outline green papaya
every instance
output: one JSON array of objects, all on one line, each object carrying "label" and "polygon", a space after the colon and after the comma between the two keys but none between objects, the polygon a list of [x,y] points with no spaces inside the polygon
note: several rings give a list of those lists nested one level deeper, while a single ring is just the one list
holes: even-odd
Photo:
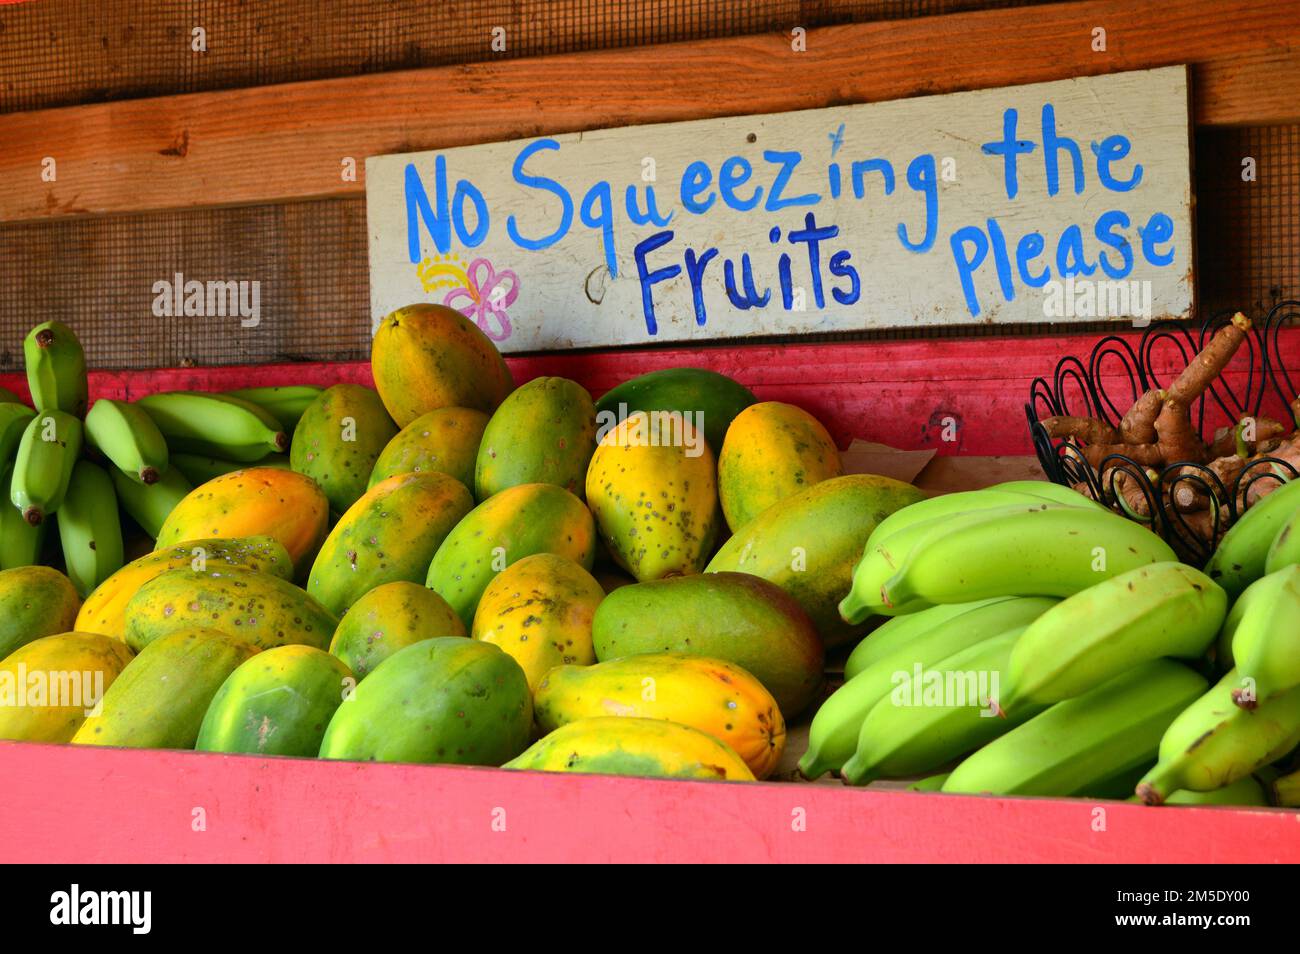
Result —
[{"label": "green papaya", "polygon": [[400,650],[382,662],[335,713],[325,733],[320,750],[320,758],[400,762],[467,764],[498,766],[520,754],[528,744],[532,726],[532,703],[525,675],[515,660],[492,644],[456,637],[427,639]]},{"label": "green papaya", "polygon": [[303,645],[285,645],[261,652],[247,660],[230,674],[211,701],[198,731],[195,750],[241,754],[316,757],[327,725],[334,713],[355,685],[350,671],[341,660],[321,650]]},{"label": "green papaya", "polygon": [[468,488],[473,488],[475,465],[483,434],[490,417],[481,410],[456,407],[442,407],[423,414],[400,431],[383,450],[376,462],[369,480],[370,487],[390,477],[409,472],[439,472],[455,478]]},{"label": "green papaya", "polygon": [[600,662],[641,653],[684,653],[732,662],[757,678],[773,696],[786,719],[796,716],[812,702],[822,688],[824,649],[813,624],[800,605],[781,588],[758,577],[744,573],[722,572],[669,578],[621,587],[609,593],[597,608],[593,622],[593,643]]},{"label": "green papaya", "polygon": [[865,629],[842,621],[837,605],[851,587],[853,570],[874,527],[888,515],[923,498],[923,493],[910,485],[885,477],[855,474],[825,480],[775,504],[741,527],[715,554],[704,572],[735,571],[753,574],[776,584],[796,599],[812,620],[828,649],[845,643]]},{"label": "green papaya", "polygon": [[602,432],[606,432],[637,411],[675,411],[692,415],[692,423],[703,429],[705,437],[715,456],[720,452],[725,434],[732,420],[743,410],[758,401],[754,394],[730,377],[709,370],[693,368],[673,368],[650,372],[622,383],[604,394],[596,403],[597,422]]},{"label": "green papaya", "polygon": [[69,577],[47,566],[23,566],[0,571],[0,661],[26,644],[43,637],[72,631],[81,605],[80,599]]},{"label": "green papaya", "polygon": [[324,492],[333,511],[342,514],[364,493],[378,457],[399,430],[374,389],[354,384],[339,384],[325,390],[307,407],[294,431],[290,452],[291,469],[314,479]]},{"label": "green papaya", "polygon": [[572,494],[553,484],[535,483],[515,486],[494,495],[474,509],[446,536],[430,564],[425,584],[444,598],[458,614],[467,628],[471,626],[480,598],[496,574],[518,560],[536,553],[549,553],[569,558],[589,571],[593,566],[595,550],[595,526],[591,512]]},{"label": "green papaya", "polygon": [[371,488],[342,516],[321,547],[308,578],[307,591],[332,613],[342,614],[361,596],[378,585],[401,580],[423,581],[435,552],[448,534],[473,507],[473,500],[464,485],[443,473],[402,473]]},{"label": "green papaya", "polygon": [[231,673],[259,650],[255,647],[234,637],[202,627],[179,629],[153,642],[137,655],[111,684],[101,700],[99,713],[88,716],[71,739],[72,744],[81,744],[143,748],[193,749],[208,705]]},{"label": "green papaya", "polygon": [[305,591],[279,577],[243,567],[231,566],[199,571],[187,566],[168,570],[141,586],[126,606],[126,643],[138,652],[157,639],[176,630],[202,626],[228,634],[261,650],[287,644],[302,644],[324,649],[337,625],[337,619]]},{"label": "green papaya", "polygon": [[558,377],[539,377],[528,382],[509,394],[492,416],[484,432],[477,456],[474,487],[476,498],[481,501],[504,489],[528,483],[548,483],[560,486],[582,499],[588,464],[596,447],[596,422],[594,405],[588,392],[574,381]]},{"label": "green papaya", "polygon": [[392,654],[407,646],[430,638],[446,636],[464,637],[468,635],[465,624],[441,596],[422,584],[398,581],[376,587],[359,598],[343,616],[330,644],[329,651],[349,666],[357,681],[361,680]]}]

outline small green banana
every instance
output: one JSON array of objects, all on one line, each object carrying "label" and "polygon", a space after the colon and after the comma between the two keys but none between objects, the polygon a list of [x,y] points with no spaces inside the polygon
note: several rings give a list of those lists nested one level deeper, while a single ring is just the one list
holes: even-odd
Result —
[{"label": "small green banana", "polygon": [[124,550],[122,532],[116,496],[109,473],[91,461],[81,460],[75,466],[65,499],[56,516],[58,528],[67,574],[82,599],[86,598],[97,586],[122,567]]},{"label": "small green banana", "polygon": [[115,468],[110,472],[114,487],[123,510],[141,527],[148,536],[156,540],[166,519],[174,508],[195,488],[178,468],[170,467],[154,484],[144,485],[130,478]]},{"label": "small green banana", "polygon": [[1012,597],[999,597],[993,599],[960,604],[949,604],[927,608],[914,613],[889,618],[859,642],[851,652],[844,665],[844,679],[849,680],[879,659],[891,653],[920,635],[946,623],[953,618],[990,604],[1016,599]]},{"label": "small green banana", "polygon": [[272,453],[283,453],[290,447],[288,438],[275,417],[255,404],[225,395],[200,392],[169,392],[141,397],[135,403],[151,417],[172,450],[235,461],[254,462]]},{"label": "small green banana", "polygon": [[37,413],[23,404],[6,402],[0,404],[0,462],[7,463],[12,462],[25,430]]},{"label": "small green banana", "polygon": [[1238,705],[1249,708],[1300,685],[1300,565],[1288,565],[1252,583],[1237,602],[1244,606],[1232,634],[1232,655],[1242,684],[1233,690],[1232,697]]},{"label": "small green banana", "polygon": [[1296,771],[1273,780],[1271,787],[1273,803],[1280,807],[1300,808],[1300,771]]},{"label": "small green banana", "polygon": [[[0,503],[0,570],[41,564],[41,557],[48,528],[48,522],[33,526],[25,520],[20,510],[9,503],[7,495],[5,501]],[[11,490],[13,467],[10,463],[4,471],[0,486],[8,494]]]},{"label": "small green banana", "polygon": [[99,398],[91,408],[85,419],[85,434],[87,442],[127,475],[145,484],[153,484],[169,467],[168,447],[165,439],[150,416],[138,407],[128,403]]},{"label": "small green banana", "polygon": [[290,458],[283,454],[272,454],[253,463],[232,461],[199,455],[177,453],[171,455],[171,465],[180,470],[191,483],[197,486],[223,475],[253,466],[260,467],[273,467],[290,470]]},{"label": "small green banana", "polygon": [[57,321],[50,321],[36,326],[28,334],[24,342],[24,354],[28,384],[34,406],[38,412],[59,411],[81,418],[85,415],[88,403],[88,385],[85,355],[81,343],[72,329]]},{"label": "small green banana", "polygon": [[973,753],[952,772],[942,791],[956,793],[1067,797],[1097,790],[1101,784],[1154,761],[1163,734],[1173,720],[1206,689],[1207,680],[1182,664],[1162,659],[1144,664],[1076,698],[1060,702]]},{"label": "small green banana", "polygon": [[250,402],[257,405],[272,414],[280,423],[286,432],[292,432],[308,406],[325,390],[320,387],[305,385],[292,386],[264,387],[242,389],[226,392],[227,396]]},{"label": "small green banana", "polygon": [[1219,632],[1227,612],[1227,594],[1199,570],[1172,561],[1139,567],[1104,581],[1063,600],[1029,625],[1012,652],[1002,703],[1008,713],[1021,704],[1044,705],[1075,697],[1112,679],[1140,663],[1167,656],[1193,660],[1203,655]]},{"label": "small green banana", "polygon": [[1028,480],[1015,480],[993,485],[985,490],[1003,493],[1020,493],[1035,497],[1041,497],[1065,505],[1109,512],[1109,509],[1097,501],[1069,487],[1048,481]]},{"label": "small green banana", "polygon": [[1265,562],[1265,575],[1271,574],[1286,566],[1300,564],[1300,506],[1283,524],[1270,545]]},{"label": "small green banana", "polygon": [[[1255,775],[1248,775],[1227,786],[1208,792],[1198,792],[1179,790],[1168,797],[1163,804],[1167,805],[1268,807],[1271,803],[1268,790]],[[1132,795],[1127,800],[1134,803],[1143,803],[1137,795]]]},{"label": "small green banana", "polygon": [[1170,794],[1181,789],[1204,792],[1222,788],[1284,756],[1300,743],[1300,690],[1293,690],[1262,702],[1255,709],[1243,709],[1232,703],[1231,690],[1241,682],[1236,669],[1187,707],[1169,726],[1159,746],[1159,762],[1137,786],[1137,794],[1147,805],[1161,804]]},{"label": "small green banana", "polygon": [[936,792],[941,790],[942,786],[946,781],[950,773],[940,773],[923,778],[914,782],[907,787],[907,791],[914,792]]},{"label": "small green banana", "polygon": [[13,391],[4,387],[0,387],[0,403],[16,403],[21,404],[25,403],[21,397]]},{"label": "small green banana", "polygon": [[25,430],[19,445],[11,487],[11,502],[22,511],[24,519],[36,526],[49,514],[56,512],[65,496],[74,466],[81,453],[83,437],[82,421],[67,413],[55,410],[41,413],[33,417]]},{"label": "small green banana", "polygon": [[1262,497],[1245,511],[1224,536],[1205,567],[1205,572],[1235,598],[1243,592],[1249,584],[1265,575],[1269,552],[1280,532],[1300,509],[1300,481],[1291,481]]}]

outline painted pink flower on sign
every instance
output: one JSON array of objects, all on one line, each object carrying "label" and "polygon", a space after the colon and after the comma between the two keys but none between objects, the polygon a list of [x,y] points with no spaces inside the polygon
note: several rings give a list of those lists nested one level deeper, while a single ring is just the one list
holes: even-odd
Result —
[{"label": "painted pink flower on sign", "polygon": [[444,298],[444,304],[457,310],[472,320],[494,341],[505,341],[513,332],[507,309],[518,298],[519,280],[513,271],[504,269],[498,272],[486,258],[477,258],[467,266],[468,286],[452,289]]}]

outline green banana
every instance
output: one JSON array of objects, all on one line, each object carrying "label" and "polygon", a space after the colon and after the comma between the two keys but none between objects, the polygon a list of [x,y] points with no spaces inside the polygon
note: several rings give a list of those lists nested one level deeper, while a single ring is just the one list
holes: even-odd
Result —
[{"label": "green banana", "polygon": [[1178,714],[1204,691],[1208,681],[1182,664],[1162,659],[1144,664],[1076,698],[1060,702],[973,753],[954,770],[943,787],[944,792],[974,794],[1068,796],[1095,791],[1106,782],[1154,761],[1162,735]]},{"label": "green banana", "polygon": [[85,419],[85,434],[87,442],[127,475],[145,484],[153,484],[169,467],[168,448],[164,437],[150,416],[134,404],[99,398],[91,408]]},{"label": "green banana", "polygon": [[844,665],[844,677],[846,681],[852,678],[879,659],[892,652],[924,633],[930,631],[956,617],[990,604],[1016,599],[1012,597],[999,597],[993,599],[960,604],[949,604],[931,607],[913,613],[890,618],[860,641],[847,658]]},{"label": "green banana", "polygon": [[176,468],[193,484],[197,486],[223,475],[253,466],[260,467],[275,467],[290,470],[290,458],[283,454],[272,454],[253,463],[224,460],[207,456],[177,453],[171,455],[171,465]]},{"label": "green banana", "polygon": [[923,778],[914,782],[907,787],[907,791],[914,792],[936,792],[941,790],[942,786],[946,781],[950,773],[940,773]]},{"label": "green banana", "polygon": [[254,462],[272,453],[283,453],[289,448],[289,441],[277,418],[251,402],[219,394],[177,391],[151,395],[138,399],[136,404],[151,417],[173,450],[241,462]]},{"label": "green banana", "polygon": [[1300,565],[1289,565],[1251,584],[1237,603],[1244,605],[1232,635],[1232,656],[1242,684],[1231,693],[1238,706],[1249,708],[1300,685]]},{"label": "green banana", "polygon": [[1300,509],[1300,481],[1291,481],[1262,497],[1245,511],[1224,536],[1205,567],[1205,572],[1235,598],[1250,584],[1265,575],[1270,548],[1282,529]]},{"label": "green banana", "polygon": [[1283,523],[1271,544],[1266,556],[1264,573],[1269,575],[1286,566],[1300,564],[1300,507]]},{"label": "green banana", "polygon": [[882,655],[838,689],[818,710],[809,729],[809,746],[799,763],[800,773],[811,779],[841,767],[854,753],[863,721],[874,706],[889,694],[902,677],[909,676],[917,665],[929,667],[966,648],[1028,623],[1057,602],[1049,598],[1026,598],[991,602],[967,612],[901,643],[892,651]]},{"label": "green banana", "polygon": [[[9,503],[8,495],[0,504],[0,571],[39,564],[48,528],[47,521],[33,527],[24,519],[21,511]],[[14,466],[10,464],[5,467],[0,489],[10,492]]]},{"label": "green banana", "polygon": [[[860,785],[881,777],[902,777],[928,772],[1000,736],[1047,707],[1027,705],[1018,709],[1012,718],[999,718],[998,695],[1014,646],[1025,627],[1016,628],[973,645],[935,664],[918,681],[914,675],[876,703],[862,722],[854,755],[842,766],[841,775],[848,784]],[[940,698],[926,699],[933,689]],[[927,685],[930,676],[937,680]]]},{"label": "green banana", "polygon": [[[1233,642],[1236,631],[1249,608],[1257,601],[1262,602],[1272,599],[1275,594],[1275,589],[1281,585],[1283,578],[1270,574],[1247,587],[1232,603],[1216,643],[1216,667],[1221,675],[1234,668],[1236,664],[1233,649]],[[1267,578],[1270,582],[1264,583]]]},{"label": "green banana", "polygon": [[1177,561],[1176,555],[1165,542],[1145,527],[1110,512],[1048,504],[1042,506],[1003,508],[979,512],[945,521],[913,546],[897,572],[881,586],[881,602],[898,607],[916,600],[938,603],[964,602],[1002,595],[1028,595],[1069,596],[1110,577],[1150,563]]},{"label": "green banana", "polygon": [[177,467],[171,467],[152,485],[141,484],[114,468],[110,474],[122,509],[142,528],[149,537],[156,539],[166,519],[172,511],[194,488]]},{"label": "green banana", "polygon": [[1273,803],[1280,807],[1300,808],[1300,771],[1296,771],[1273,780],[1271,787]]},{"label": "green banana", "polygon": [[63,501],[74,466],[81,453],[83,436],[82,422],[68,413],[52,410],[34,416],[25,430],[19,445],[11,487],[11,502],[22,511],[24,520],[36,526],[49,514],[55,512]]},{"label": "green banana", "polygon": [[1070,487],[1048,481],[1028,480],[1018,480],[999,483],[985,489],[1002,493],[1020,493],[1035,497],[1041,497],[1065,505],[1110,512],[1107,507],[1088,496],[1080,493]]},{"label": "green banana", "polygon": [[8,388],[0,387],[0,403],[16,403],[21,404],[25,403],[19,395]]},{"label": "green banana", "polygon": [[1292,690],[1261,702],[1255,709],[1243,709],[1233,704],[1229,693],[1241,680],[1235,668],[1212,688],[1191,704],[1172,722],[1160,743],[1158,764],[1138,783],[1137,794],[1148,805],[1158,805],[1178,789],[1207,792],[1226,786],[1287,754],[1300,742],[1300,690]]},{"label": "green banana", "polygon": [[[1268,791],[1258,778],[1253,775],[1247,775],[1229,785],[1209,792],[1198,792],[1179,790],[1165,799],[1164,805],[1179,805],[1268,807],[1271,803]],[[1132,795],[1127,800],[1134,803],[1143,803],[1137,795]]]},{"label": "green banana", "polygon": [[306,409],[324,389],[320,387],[305,385],[292,386],[264,387],[242,389],[226,392],[226,396],[232,397],[253,403],[272,414],[280,423],[286,432],[292,432]]},{"label": "green banana", "polygon": [[5,402],[0,404],[0,462],[8,463],[13,460],[25,430],[35,416],[36,412],[22,404]]},{"label": "green banana", "polygon": [[1045,705],[1075,697],[1118,676],[1136,664],[1163,657],[1195,659],[1203,655],[1219,632],[1227,612],[1227,594],[1199,570],[1174,562],[1146,565],[1115,576],[1063,600],[1030,624],[1012,652],[1001,704],[1010,713],[1020,704]]},{"label": "green banana", "polygon": [[124,553],[122,531],[113,483],[107,471],[90,461],[82,460],[75,465],[65,499],[57,514],[56,518],[67,574],[82,599],[86,598],[97,586],[122,567]]},{"label": "green banana", "polygon": [[38,412],[59,411],[81,418],[86,414],[88,399],[88,387],[85,354],[79,339],[69,327],[57,321],[50,321],[36,326],[28,334],[24,342],[24,354],[27,378],[33,403]]}]

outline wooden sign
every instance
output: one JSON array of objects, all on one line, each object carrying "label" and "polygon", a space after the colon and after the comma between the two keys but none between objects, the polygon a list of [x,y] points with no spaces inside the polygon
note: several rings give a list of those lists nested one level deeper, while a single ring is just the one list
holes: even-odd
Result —
[{"label": "wooden sign", "polygon": [[400,306],[423,300],[444,303],[472,317],[504,352],[925,326],[1118,320],[1136,322],[1189,315],[1193,289],[1188,86],[1184,66],[1022,86],[797,112],[621,128],[367,159],[367,184],[372,310],[375,323]]}]

